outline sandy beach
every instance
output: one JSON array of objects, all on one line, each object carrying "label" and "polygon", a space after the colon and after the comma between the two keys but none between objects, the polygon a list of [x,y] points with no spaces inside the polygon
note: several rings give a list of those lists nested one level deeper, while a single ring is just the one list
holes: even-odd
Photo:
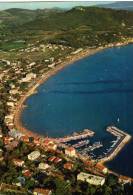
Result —
[{"label": "sandy beach", "polygon": [[[56,66],[55,67],[55,68],[49,70],[41,76],[42,77],[36,79],[35,84],[30,88],[28,92],[24,93],[22,97],[20,99],[16,108],[14,116],[14,124],[15,128],[29,137],[40,138],[53,139],[51,138],[45,137],[42,135],[40,135],[23,126],[21,119],[21,114],[23,110],[25,107],[24,103],[27,98],[31,95],[37,92],[37,88],[48,79],[59,71],[65,67],[70,65],[75,62],[85,57],[87,57],[105,49],[113,46],[105,46],[107,47],[102,47],[94,49],[88,49],[81,51],[81,52],[74,55],[69,56],[64,62],[62,62]],[[105,157],[98,162],[103,165],[106,168],[105,162],[110,161],[115,158],[118,154],[131,139],[131,136],[128,134],[127,133],[125,137],[123,140],[119,145],[119,146],[115,148],[111,154],[107,157]],[[133,181],[133,179],[129,177],[125,177],[117,173],[110,170],[108,171],[118,176],[119,178],[123,179],[127,179],[131,180],[132,183]],[[115,44],[114,46],[119,46],[117,47],[129,44],[131,42],[127,42],[125,43],[119,43],[119,45]]]},{"label": "sandy beach", "polygon": [[95,48],[91,49],[90,48],[82,50],[82,51],[74,55],[75,54],[72,54],[66,58],[64,62],[60,62],[62,63],[56,65],[53,69],[51,69],[46,72],[40,77],[36,79],[34,83],[36,83],[27,91],[29,92],[24,93],[20,99],[16,107],[16,109],[14,113],[14,126],[16,129],[29,136],[37,138],[41,137],[39,138],[45,137],[42,135],[40,135],[23,126],[21,119],[21,114],[24,108],[24,103],[27,98],[33,94],[37,92],[37,90],[36,89],[49,78],[54,75],[59,71],[65,67],[70,65],[75,62],[85,57],[88,57],[97,53],[98,52],[111,47],[118,47],[126,45],[130,43],[133,43],[133,40],[128,40],[130,41],[121,42],[113,44],[110,44],[104,47]]},{"label": "sandy beach", "polygon": [[49,70],[40,77],[42,78],[37,78],[35,82],[35,85],[30,88],[28,92],[23,95],[20,99],[16,108],[14,116],[14,125],[16,129],[29,136],[37,138],[42,137],[44,136],[40,135],[37,135],[39,134],[35,133],[24,127],[21,121],[21,114],[24,108],[24,103],[27,98],[31,95],[35,93],[37,88],[49,78],[54,75],[59,71],[65,67],[68,66],[73,63],[83,58],[94,54],[106,48],[100,48],[92,49],[88,49],[84,50],[79,53],[76,54],[72,56],[72,55],[63,62],[59,64],[54,68],[50,70]]}]

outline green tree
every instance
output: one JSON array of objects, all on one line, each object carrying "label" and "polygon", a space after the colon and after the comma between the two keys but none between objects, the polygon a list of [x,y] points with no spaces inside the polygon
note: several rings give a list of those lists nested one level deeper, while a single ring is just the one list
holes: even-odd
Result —
[{"label": "green tree", "polygon": [[55,194],[58,195],[71,195],[72,194],[71,191],[71,185],[69,179],[68,181],[64,181],[60,179],[56,179],[55,181],[56,187]]}]

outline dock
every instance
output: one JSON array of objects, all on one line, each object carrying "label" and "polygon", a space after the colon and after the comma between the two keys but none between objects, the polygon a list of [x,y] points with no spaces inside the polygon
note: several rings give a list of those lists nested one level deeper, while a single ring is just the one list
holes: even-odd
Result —
[{"label": "dock", "polygon": [[114,147],[111,149],[109,153],[107,153],[107,155],[98,161],[101,162],[103,165],[106,162],[111,160],[115,158],[117,155],[123,148],[131,139],[132,138],[131,135],[130,135],[127,133],[114,126],[108,126],[106,130],[113,135],[118,138],[118,140]]},{"label": "dock", "polygon": [[75,134],[62,138],[58,138],[53,141],[55,141],[59,143],[64,143],[75,140],[84,139],[88,137],[90,137],[94,136],[95,132],[92,132],[94,131],[87,129],[82,130],[84,131],[77,133],[73,133]]}]

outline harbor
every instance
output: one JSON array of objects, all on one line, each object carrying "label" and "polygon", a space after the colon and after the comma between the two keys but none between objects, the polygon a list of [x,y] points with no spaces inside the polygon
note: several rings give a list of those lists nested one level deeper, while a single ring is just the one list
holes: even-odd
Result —
[{"label": "harbor", "polygon": [[130,135],[127,133],[121,130],[114,126],[110,126],[108,127],[107,128],[107,132],[108,132],[115,136],[116,137],[117,137],[116,141],[114,141],[111,147],[108,151],[106,155],[98,161],[100,161],[103,165],[106,162],[111,160],[115,158],[117,155],[123,148],[131,139],[132,138],[131,135]]},{"label": "harbor", "polygon": [[[28,124],[27,120],[30,121],[31,126],[24,127],[20,116],[22,110],[20,106],[18,110],[19,114],[19,121],[15,114],[14,122],[16,121],[20,123],[22,128],[17,128],[24,133],[37,136],[42,138],[44,131],[44,139],[53,139],[56,143],[65,144],[70,144],[67,142],[72,142],[72,146],[82,154],[84,155],[86,154],[91,157],[95,160],[103,163],[113,159],[120,151],[130,140],[130,138],[121,132],[116,130],[110,131],[104,131],[104,127],[108,124],[113,124],[118,125],[122,128],[127,130],[127,132],[131,132],[131,126],[124,126],[123,113],[119,111],[129,109],[126,104],[123,104],[123,99],[120,98],[122,93],[124,97],[127,101],[127,95],[124,87],[119,91],[119,84],[123,84],[121,80],[115,80],[115,78],[109,81],[106,75],[106,69],[111,75],[116,64],[107,67],[105,63],[99,64],[105,72],[99,70],[99,74],[97,75],[102,77],[100,82],[99,77],[93,78],[87,77],[89,73],[85,71],[87,67],[90,72],[90,64],[93,63],[93,57],[84,59],[82,63],[87,64],[81,68],[80,63],[74,66],[70,66],[65,69],[58,75],[49,79],[46,83],[39,88],[39,94],[32,97],[36,101],[42,102],[41,108],[43,104],[44,106],[44,112],[40,109],[36,116],[35,115],[36,120],[29,119],[30,116],[34,117],[32,107],[26,104],[32,115],[29,115],[27,110],[25,115],[26,121],[25,124]],[[89,128],[94,130],[97,138],[93,143],[89,140],[93,138],[92,134],[84,133],[79,134],[81,135],[72,134],[74,131],[77,132],[85,128]],[[73,74],[69,77],[70,71],[75,72],[75,67],[78,68],[79,72],[83,71],[83,73],[76,81]],[[35,127],[36,131],[32,131],[32,126],[42,123],[35,121],[40,120],[45,122],[44,124]],[[102,103],[107,110],[111,113],[107,115],[105,110],[100,107]],[[107,142],[105,146],[104,140],[110,136],[112,138]],[[61,83],[65,83],[65,85],[58,85],[62,77],[64,79]],[[130,117],[127,116],[127,124],[130,124]],[[102,54],[97,54],[95,58],[99,59]],[[99,157],[94,153],[99,149]],[[114,99],[110,106],[110,98]],[[36,117],[44,116],[43,120],[39,117],[39,119]],[[79,113],[76,109],[70,110],[73,108],[77,108],[78,107]],[[18,105],[22,105],[25,102],[23,101]],[[92,72],[96,72],[94,66],[92,66],[94,69]],[[49,78],[49,76],[43,80],[43,82]],[[130,84],[127,80],[127,84],[130,88]],[[84,117],[81,116],[80,113],[84,113]],[[55,88],[59,89],[56,91],[52,90]],[[122,49],[117,50],[118,54]],[[95,101],[92,105],[93,100],[95,96]],[[48,130],[45,126],[46,123],[48,126]],[[87,117],[89,116],[93,116],[93,112],[95,117]],[[123,120],[117,120],[118,117]],[[43,97],[45,97],[45,101],[43,101]],[[80,120],[76,120],[76,118],[80,118]],[[45,88],[50,90],[45,91]],[[100,151],[104,150],[105,148],[104,153]],[[51,81],[52,85],[49,85]],[[102,90],[99,90],[100,86]],[[120,100],[118,105],[118,99]],[[98,108],[99,112],[96,112]],[[67,117],[67,123],[65,115]],[[108,136],[108,132],[111,135]],[[122,72],[121,77],[123,78]],[[115,48],[110,50],[115,50]],[[83,79],[88,78],[88,80]],[[42,101],[40,100],[42,96]],[[109,147],[105,149],[106,146]],[[119,72],[119,69],[116,71]],[[30,99],[27,100],[30,102]],[[16,127],[20,126],[15,125]],[[69,81],[68,83],[67,77]],[[94,121],[98,121],[97,123]],[[40,127],[40,131],[38,130]]]},{"label": "harbor", "polygon": [[57,142],[64,143],[74,140],[85,139],[85,138],[94,136],[95,132],[91,130],[88,129],[84,129],[83,131],[76,133],[78,132],[74,132],[72,135],[61,138],[59,138],[53,139]]},{"label": "harbor", "polygon": [[131,139],[133,137],[127,133],[114,126],[108,126],[106,129],[106,131],[115,137],[116,139],[110,142],[107,147],[105,152],[101,153],[98,157],[95,153],[96,150],[100,149],[104,149],[105,145],[100,141],[93,141],[93,143],[91,139],[94,135],[94,132],[90,130],[84,130],[78,134],[75,135],[62,138],[54,139],[58,143],[68,146],[71,146],[76,149],[79,154],[81,155],[90,157],[93,160],[102,164],[115,158],[116,156],[124,147]]}]

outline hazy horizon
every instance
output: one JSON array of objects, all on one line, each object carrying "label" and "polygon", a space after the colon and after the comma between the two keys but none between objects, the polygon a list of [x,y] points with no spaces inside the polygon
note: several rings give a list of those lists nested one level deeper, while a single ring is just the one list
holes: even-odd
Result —
[{"label": "hazy horizon", "polygon": [[64,1],[58,2],[37,2],[39,1],[35,2],[30,2],[30,1],[28,2],[0,2],[0,10],[4,10],[12,8],[16,8],[29,9],[33,10],[38,9],[45,9],[45,8],[49,9],[53,8],[57,7],[55,8],[69,9],[76,6],[89,6],[101,4],[107,4],[113,1],[69,1],[65,2],[67,1],[62,2]]}]

